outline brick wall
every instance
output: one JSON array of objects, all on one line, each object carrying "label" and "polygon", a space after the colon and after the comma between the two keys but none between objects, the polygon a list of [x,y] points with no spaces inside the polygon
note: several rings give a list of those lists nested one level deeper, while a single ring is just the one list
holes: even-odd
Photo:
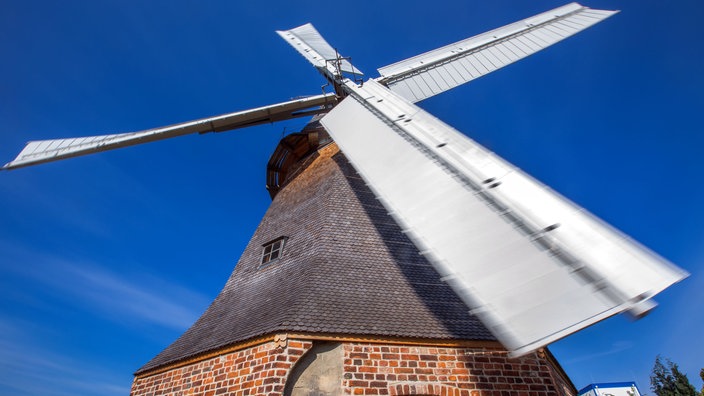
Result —
[{"label": "brick wall", "polygon": [[496,396],[519,395],[533,396],[562,395],[570,387],[564,386],[556,370],[543,355],[531,354],[521,358],[514,359],[508,358],[506,351],[480,348],[449,348],[347,343],[344,347],[344,384],[346,393],[356,395],[437,395]]},{"label": "brick wall", "polygon": [[313,346],[311,341],[288,341],[284,338],[205,360],[150,376],[135,378],[130,396],[177,396],[200,395],[206,396],[223,395],[233,396],[248,395],[282,395],[289,371],[304,353]]},{"label": "brick wall", "polygon": [[[440,347],[343,342],[341,386],[345,394],[356,395],[441,395],[474,396],[526,396],[573,395],[575,391],[550,357],[540,352],[516,359],[508,358],[506,350],[486,348]],[[134,379],[131,396],[248,395],[283,395],[287,380],[294,366],[305,353],[313,347],[313,342],[291,338],[282,335],[272,341],[207,359],[160,373]]]}]

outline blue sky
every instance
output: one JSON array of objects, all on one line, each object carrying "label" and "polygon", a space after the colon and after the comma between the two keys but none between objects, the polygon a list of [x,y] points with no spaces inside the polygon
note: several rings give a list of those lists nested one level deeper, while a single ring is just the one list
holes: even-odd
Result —
[{"label": "blue sky", "polygon": [[[185,330],[217,295],[270,201],[264,187],[265,164],[282,134],[301,129],[302,119],[227,133],[189,136],[0,174],[0,395],[126,395],[135,371]],[[578,389],[592,382],[634,381],[648,394],[648,376],[657,353],[673,359],[699,388],[698,370],[704,366],[704,308],[704,199],[701,112],[704,107],[704,5],[699,1],[621,1],[593,0],[585,6],[623,11],[601,24],[518,63],[420,104],[427,110],[690,272],[692,276],[656,297],[661,306],[639,322],[618,315],[550,346]],[[270,1],[266,3],[215,1],[4,1],[0,21],[0,160],[9,161],[31,140],[134,131],[273,103],[320,92],[323,79],[273,32],[309,22],[371,78],[378,67],[564,4],[560,1],[364,1],[341,3]]]}]

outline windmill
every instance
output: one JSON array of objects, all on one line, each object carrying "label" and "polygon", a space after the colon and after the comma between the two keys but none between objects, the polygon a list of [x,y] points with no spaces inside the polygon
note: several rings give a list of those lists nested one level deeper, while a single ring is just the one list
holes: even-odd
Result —
[{"label": "windmill", "polygon": [[[140,132],[83,138],[30,142],[15,160],[6,165],[8,169],[191,133],[216,132],[296,117],[319,115],[321,124],[404,231],[445,280],[502,343],[519,356],[613,314],[627,310],[638,316],[652,308],[650,297],[683,277],[683,272],[633,242],[412,104],[502,67],[610,16],[612,12],[592,10],[572,4],[458,43],[380,69],[381,78],[362,81],[360,71],[328,45],[310,24],[279,33],[324,75],[335,91],[260,108]],[[270,190],[279,188],[280,172],[271,172]],[[552,284],[562,286],[546,292]]]}]

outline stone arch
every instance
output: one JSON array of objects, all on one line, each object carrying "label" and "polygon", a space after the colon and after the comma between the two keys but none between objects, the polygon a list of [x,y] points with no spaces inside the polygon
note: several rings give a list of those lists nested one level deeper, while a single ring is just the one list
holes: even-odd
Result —
[{"label": "stone arch", "polygon": [[334,342],[315,342],[312,348],[307,351],[296,363],[292,369],[287,379],[283,394],[285,396],[336,396],[342,394],[343,356],[342,344]]}]

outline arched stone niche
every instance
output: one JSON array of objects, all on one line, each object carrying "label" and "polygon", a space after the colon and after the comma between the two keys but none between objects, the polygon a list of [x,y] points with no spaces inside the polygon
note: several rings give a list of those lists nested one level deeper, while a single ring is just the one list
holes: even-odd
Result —
[{"label": "arched stone niche", "polygon": [[284,391],[284,396],[336,396],[342,394],[343,356],[343,351],[342,344],[331,342],[316,342],[312,348],[296,363],[288,377]]}]

